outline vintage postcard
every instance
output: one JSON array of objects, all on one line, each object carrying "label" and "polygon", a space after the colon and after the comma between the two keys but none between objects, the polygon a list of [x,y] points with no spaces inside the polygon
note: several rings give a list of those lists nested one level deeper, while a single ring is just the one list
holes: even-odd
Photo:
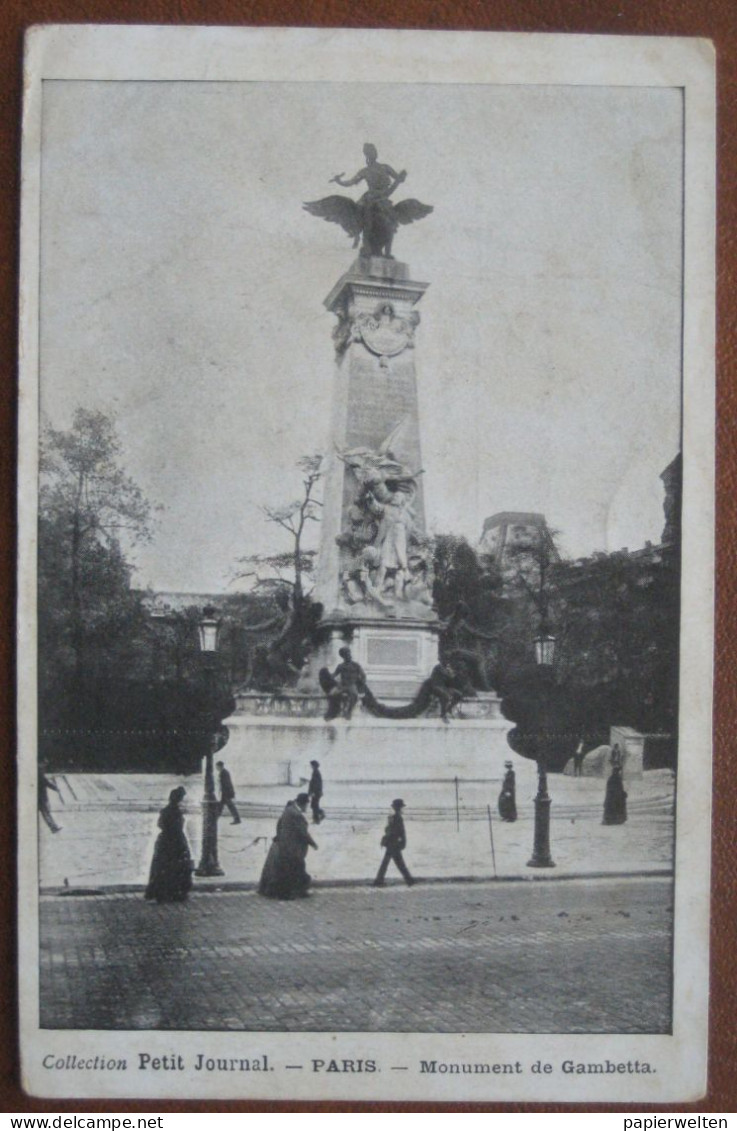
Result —
[{"label": "vintage postcard", "polygon": [[31,29],[26,42],[22,204],[19,637],[20,1014],[23,1086],[39,1097],[685,1103],[706,1090],[709,904],[714,373],[715,59],[706,40],[336,30],[50,26]]}]

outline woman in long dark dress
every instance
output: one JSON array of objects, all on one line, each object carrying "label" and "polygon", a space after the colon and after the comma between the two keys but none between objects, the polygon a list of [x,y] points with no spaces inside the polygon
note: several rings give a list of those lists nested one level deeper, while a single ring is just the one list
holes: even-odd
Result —
[{"label": "woman in long dark dress", "polygon": [[516,780],[512,762],[507,761],[505,764],[506,771],[498,801],[498,808],[500,816],[505,822],[515,822],[517,819],[516,796]]},{"label": "woman in long dark dress", "polygon": [[603,824],[610,825],[627,823],[627,810],[626,805],[627,793],[623,788],[622,771],[619,766],[615,766],[611,773],[606,786],[604,805]]},{"label": "woman in long dark dress", "polygon": [[310,835],[307,821],[304,815],[309,799],[308,794],[300,793],[296,799],[287,804],[277,824],[276,834],[266,859],[259,884],[259,894],[271,898],[287,900],[306,897],[312,879],[306,871],[306,855],[309,847],[318,847]]},{"label": "woman in long dark dress", "polygon": [[184,816],[180,806],[186,792],[182,786],[171,791],[168,804],[160,811],[158,822],[160,832],[157,838],[152,859],[149,881],[145,894],[146,900],[155,900],[160,903],[185,901],[192,886],[192,875],[193,863],[184,830]]}]

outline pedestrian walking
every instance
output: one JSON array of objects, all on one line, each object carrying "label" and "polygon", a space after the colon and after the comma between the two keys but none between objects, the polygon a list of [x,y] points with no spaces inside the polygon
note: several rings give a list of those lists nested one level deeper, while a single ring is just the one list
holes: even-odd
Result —
[{"label": "pedestrian walking", "polygon": [[38,807],[40,814],[52,833],[61,832],[61,827],[55,821],[50,809],[48,790],[54,790],[63,802],[61,793],[54,779],[49,777],[45,772],[47,766],[45,762],[40,762],[38,772]]},{"label": "pedestrian walking", "polygon": [[308,795],[312,812],[313,823],[318,824],[324,819],[325,814],[320,804],[323,793],[323,780],[320,771],[320,765],[318,761],[311,760],[312,773],[308,786]]},{"label": "pedestrian walking", "polygon": [[392,803],[392,812],[389,817],[381,843],[385,852],[373,885],[377,887],[384,886],[385,878],[389,863],[393,861],[409,887],[415,883],[404,861],[402,853],[406,847],[406,833],[402,813],[405,804],[402,799],[395,799]]},{"label": "pedestrian walking", "polygon": [[234,825],[240,824],[241,820],[234,801],[235,797],[235,791],[230,774],[222,761],[217,761],[216,766],[219,778],[220,797],[218,817],[222,816],[223,810],[227,807],[233,819],[231,823]]},{"label": "pedestrian walking", "polygon": [[182,786],[171,790],[168,804],[160,811],[158,822],[159,834],[154,848],[148,885],[145,892],[145,899],[161,903],[186,901],[192,886],[193,862],[184,830],[184,816],[180,806],[187,792]]},{"label": "pedestrian walking", "polygon": [[319,848],[310,835],[307,821],[304,815],[309,800],[308,793],[301,793],[292,801],[288,802],[277,824],[276,834],[266,859],[259,883],[259,894],[268,898],[287,900],[308,897],[311,878],[306,869],[306,858],[309,847]]},{"label": "pedestrian walking", "polygon": [[582,776],[582,767],[585,756],[583,739],[581,739],[573,756],[573,761],[574,765],[573,770],[573,776]]},{"label": "pedestrian walking", "polygon": [[506,771],[498,801],[498,808],[501,819],[506,822],[514,822],[517,820],[516,797],[516,779],[512,761],[505,761],[505,767]]},{"label": "pedestrian walking", "polygon": [[612,747],[610,757],[610,763],[613,768],[622,768],[623,764],[623,758],[620,746],[615,743]]},{"label": "pedestrian walking", "polygon": [[624,824],[627,819],[627,812],[626,805],[627,793],[624,789],[622,777],[622,771],[620,766],[614,766],[607,783],[604,804],[603,824],[607,825]]}]

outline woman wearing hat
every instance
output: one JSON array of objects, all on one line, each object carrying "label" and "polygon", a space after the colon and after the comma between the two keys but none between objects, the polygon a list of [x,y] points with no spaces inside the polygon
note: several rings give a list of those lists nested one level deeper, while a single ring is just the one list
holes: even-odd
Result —
[{"label": "woman wearing hat", "polygon": [[373,886],[378,887],[384,886],[385,877],[390,861],[394,862],[409,887],[415,882],[404,861],[402,853],[406,846],[406,834],[402,814],[405,804],[402,799],[395,799],[392,803],[392,812],[389,817],[380,845],[386,850]]},{"label": "woman wearing hat", "polygon": [[516,781],[512,761],[505,761],[505,768],[506,771],[498,801],[498,808],[500,816],[504,822],[513,822],[517,820],[516,797]]},{"label": "woman wearing hat", "polygon": [[191,888],[193,864],[188,843],[184,831],[184,816],[180,806],[187,792],[181,786],[171,790],[168,803],[160,812],[158,822],[160,832],[157,838],[152,859],[149,881],[144,898],[160,903],[185,901]]}]

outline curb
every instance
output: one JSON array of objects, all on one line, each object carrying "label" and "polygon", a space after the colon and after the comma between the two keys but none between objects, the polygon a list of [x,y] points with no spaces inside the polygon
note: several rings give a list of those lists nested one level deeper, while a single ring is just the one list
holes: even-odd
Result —
[{"label": "curb", "polygon": [[[515,874],[499,876],[479,876],[467,875],[443,877],[419,877],[416,882],[420,887],[457,884],[539,883],[590,880],[665,879],[674,877],[674,869],[664,868],[626,872],[582,872],[554,874],[548,870],[543,874]],[[115,884],[98,887],[40,888],[41,897],[96,897],[144,893],[146,884]],[[234,881],[225,881],[196,884],[192,890],[192,895],[236,892],[255,892],[258,886],[256,882]],[[313,892],[331,889],[372,888],[372,879],[366,878],[328,880],[315,884]],[[402,880],[388,880],[385,886],[389,888],[404,888]]]}]

